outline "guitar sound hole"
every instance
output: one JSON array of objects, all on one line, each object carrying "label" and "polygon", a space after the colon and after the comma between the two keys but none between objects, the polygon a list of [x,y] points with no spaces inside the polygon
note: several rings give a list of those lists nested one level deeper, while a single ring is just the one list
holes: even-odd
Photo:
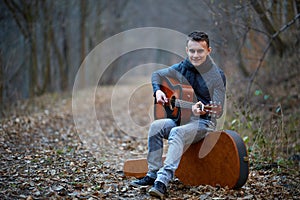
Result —
[{"label": "guitar sound hole", "polygon": [[169,105],[171,110],[173,110],[175,106],[175,102],[176,100],[175,96],[172,96],[170,100],[170,104]]}]

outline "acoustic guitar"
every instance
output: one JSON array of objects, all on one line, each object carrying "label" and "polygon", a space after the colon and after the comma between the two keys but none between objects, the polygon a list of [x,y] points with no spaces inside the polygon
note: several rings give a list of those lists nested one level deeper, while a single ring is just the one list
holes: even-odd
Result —
[{"label": "acoustic guitar", "polygon": [[[162,80],[160,89],[165,93],[168,102],[163,105],[157,103],[156,98],[154,101],[154,115],[155,119],[171,118],[177,122],[177,124],[184,124],[189,121],[192,114],[192,106],[195,104],[196,98],[194,94],[194,91],[190,85],[186,85],[182,84],[176,79],[168,77],[163,77]],[[210,103],[206,105],[202,105],[201,110],[206,112],[210,116],[218,118],[222,112],[222,107],[220,103],[210,101]]]}]

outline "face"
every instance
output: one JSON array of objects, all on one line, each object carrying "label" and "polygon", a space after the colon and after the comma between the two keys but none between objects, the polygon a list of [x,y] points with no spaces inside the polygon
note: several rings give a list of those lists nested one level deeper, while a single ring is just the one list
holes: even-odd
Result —
[{"label": "face", "polygon": [[205,62],[206,58],[210,53],[211,52],[211,48],[206,45],[208,44],[204,41],[198,41],[200,42],[190,40],[187,44],[186,51],[189,59],[192,64],[196,67],[200,65]]}]

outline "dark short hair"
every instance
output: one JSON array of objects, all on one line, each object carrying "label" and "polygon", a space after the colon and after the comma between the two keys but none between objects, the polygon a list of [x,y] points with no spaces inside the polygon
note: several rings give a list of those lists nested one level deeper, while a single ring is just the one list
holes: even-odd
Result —
[{"label": "dark short hair", "polygon": [[189,40],[193,41],[197,41],[197,42],[201,41],[205,41],[207,43],[207,47],[210,47],[209,41],[209,37],[208,37],[207,33],[200,31],[194,31],[189,34],[188,35],[187,44]]}]

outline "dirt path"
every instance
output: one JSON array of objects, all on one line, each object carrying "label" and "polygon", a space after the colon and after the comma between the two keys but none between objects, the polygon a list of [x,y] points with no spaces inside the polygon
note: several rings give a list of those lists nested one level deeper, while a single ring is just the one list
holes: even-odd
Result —
[{"label": "dirt path", "polygon": [[[0,162],[0,193],[1,199],[142,199],[151,199],[146,189],[135,189],[130,187],[129,183],[133,178],[123,177],[122,166],[126,159],[136,157],[145,157],[147,150],[147,130],[152,118],[151,114],[152,98],[150,85],[142,85],[138,80],[136,84],[123,84],[118,87],[101,87],[97,89],[95,97],[95,111],[99,126],[89,126],[89,114],[84,112],[84,104],[81,117],[85,119],[79,131],[74,123],[71,98],[50,97],[37,99],[34,106],[27,102],[20,103],[15,112],[7,118],[2,120],[0,124],[0,151],[1,155]],[[292,169],[268,164],[254,165],[255,161],[253,157],[248,181],[244,187],[238,190],[232,190],[225,188],[202,186],[195,187],[185,186],[176,178],[170,185],[168,199],[296,199],[300,197],[299,178],[299,172]],[[30,108],[28,112],[24,112],[24,104],[26,108]]]}]

